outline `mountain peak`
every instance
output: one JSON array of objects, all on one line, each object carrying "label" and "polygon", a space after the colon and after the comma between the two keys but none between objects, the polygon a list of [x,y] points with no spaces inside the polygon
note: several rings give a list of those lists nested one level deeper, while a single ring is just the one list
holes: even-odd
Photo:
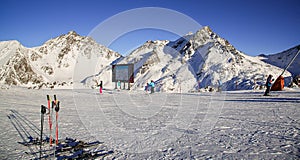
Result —
[{"label": "mountain peak", "polygon": [[[31,88],[71,87],[75,83],[79,83],[85,86],[94,86],[94,81],[103,80],[106,86],[114,86],[111,81],[111,63],[125,64],[134,63],[134,69],[135,82],[131,89],[142,89],[147,81],[153,79],[157,85],[157,91],[170,92],[177,92],[180,88],[183,92],[196,91],[201,89],[206,90],[219,85],[217,81],[222,79],[224,90],[251,89],[262,87],[266,78],[264,74],[267,73],[274,75],[279,75],[283,70],[263,62],[257,58],[247,56],[233,47],[227,40],[222,38],[212,31],[209,26],[204,26],[194,34],[189,34],[174,41],[149,41],[135,50],[128,56],[122,57],[117,53],[97,43],[91,37],[81,36],[74,31],[70,31],[65,34],[48,41],[40,47],[30,48],[26,48],[18,45],[0,44],[0,63],[4,64],[0,69],[0,84],[27,86]],[[74,78],[75,66],[77,70],[78,64],[93,67],[84,69]],[[10,55],[3,58],[6,55]]]},{"label": "mountain peak", "polygon": [[208,26],[204,26],[201,30],[207,31],[208,32],[212,32],[211,28]]},{"label": "mountain peak", "polygon": [[70,31],[69,31],[67,35],[69,35],[80,36],[78,33],[72,30]]}]

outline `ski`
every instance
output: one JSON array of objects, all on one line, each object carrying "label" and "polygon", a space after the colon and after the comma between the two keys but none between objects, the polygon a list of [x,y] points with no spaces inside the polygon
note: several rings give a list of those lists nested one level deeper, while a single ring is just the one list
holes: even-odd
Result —
[{"label": "ski", "polygon": [[97,141],[92,142],[88,142],[88,143],[74,139],[70,138],[66,138],[65,140],[66,141],[61,143],[57,146],[56,150],[60,152],[63,152],[74,149],[85,148],[95,146],[101,144],[101,142]]},{"label": "ski", "polygon": [[37,138],[38,139],[33,139],[26,142],[16,142],[25,146],[38,145],[41,143],[39,139]]},{"label": "ski", "polygon": [[262,97],[277,97],[281,95],[279,94],[272,94],[268,95],[262,95]]},{"label": "ski", "polygon": [[88,151],[83,149],[79,149],[72,153],[71,154],[58,156],[57,157],[58,160],[67,159],[93,159],[98,157],[107,155],[115,153],[112,151],[99,150],[97,151]]},{"label": "ski", "polygon": [[[99,144],[100,146],[103,142],[96,141],[92,142],[85,142],[71,138],[66,138],[65,140],[60,142],[55,148],[47,149],[43,150],[41,147],[40,150],[36,152],[25,152],[26,154],[35,155],[39,153],[40,154],[39,158],[34,158],[37,159],[46,159],[54,156],[57,159],[91,159],[110,154],[114,153],[113,151],[109,150],[99,149]],[[37,139],[36,143],[33,145],[39,145],[41,144],[39,139]],[[43,140],[43,142],[49,140],[48,138],[47,140]]]}]

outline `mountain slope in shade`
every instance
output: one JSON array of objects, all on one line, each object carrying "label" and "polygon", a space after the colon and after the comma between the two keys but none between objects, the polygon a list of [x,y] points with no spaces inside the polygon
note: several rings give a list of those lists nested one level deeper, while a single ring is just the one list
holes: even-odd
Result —
[{"label": "mountain slope in shade", "polygon": [[[263,61],[273,65],[284,69],[285,68],[286,68],[289,63],[293,58],[296,54],[300,48],[300,45],[299,45],[292,48],[282,52],[276,54],[268,55],[260,55],[259,58]],[[287,70],[294,76],[300,75],[300,54],[298,54],[298,55],[294,61],[292,62],[290,66]]]},{"label": "mountain slope in shade", "polygon": [[6,43],[16,43],[14,42],[1,42],[0,46],[6,46],[0,50],[2,66],[0,72],[0,81],[5,84],[10,85],[16,85],[34,88],[39,88],[44,87],[48,88],[59,87],[72,87],[74,80],[74,72],[80,70],[78,67],[76,70],[76,66],[79,62],[86,61],[92,61],[97,64],[94,68],[78,74],[77,80],[82,80],[86,77],[95,73],[102,68],[108,65],[113,61],[121,56],[121,55],[97,43],[92,38],[79,36],[76,32],[72,31],[69,33],[50,40],[41,46],[32,48],[26,48],[19,44],[11,45]]}]

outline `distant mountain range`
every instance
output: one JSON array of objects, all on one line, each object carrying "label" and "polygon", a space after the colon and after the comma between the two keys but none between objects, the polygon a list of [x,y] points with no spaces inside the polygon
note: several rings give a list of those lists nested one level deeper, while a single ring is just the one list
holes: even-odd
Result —
[{"label": "distant mountain range", "polygon": [[[299,45],[284,51],[276,54],[266,55],[259,55],[260,59],[265,62],[276,66],[280,68],[285,68],[295,55],[298,51],[300,47],[300,45]],[[287,70],[294,76],[300,75],[300,55],[298,55],[291,65]]]},{"label": "distant mountain range", "polygon": [[[134,73],[135,83],[132,84],[131,90],[142,90],[148,81],[154,80],[156,84],[156,90],[163,92],[176,92],[207,91],[212,91],[221,86],[223,90],[258,89],[264,84],[268,74],[272,74],[276,77],[283,71],[283,67],[287,64],[291,56],[297,52],[295,48],[274,55],[251,57],[239,51],[226,40],[222,38],[215,33],[208,27],[204,27],[193,34],[188,34],[175,41],[155,41],[149,40],[125,57],[115,52],[96,42],[91,37],[84,37],[79,35],[73,31],[48,41],[41,46],[32,48],[26,48],[16,41],[4,41],[0,42],[0,84],[5,88],[13,85],[30,88],[73,88],[75,83],[79,84],[83,87],[94,87],[101,79],[104,83],[104,88],[110,89],[114,88],[111,78],[111,64],[121,64],[134,63]],[[290,72],[294,74],[299,74],[299,57],[284,75],[286,77],[291,76]]]}]

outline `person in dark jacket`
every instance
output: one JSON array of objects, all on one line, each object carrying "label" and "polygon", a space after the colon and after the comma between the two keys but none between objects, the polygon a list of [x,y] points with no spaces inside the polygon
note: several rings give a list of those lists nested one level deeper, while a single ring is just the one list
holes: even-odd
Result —
[{"label": "person in dark jacket", "polygon": [[100,81],[99,87],[100,87],[99,91],[101,95],[102,93],[103,85],[103,81]]},{"label": "person in dark jacket", "polygon": [[144,89],[146,93],[148,92],[149,88],[149,83],[146,84]]},{"label": "person in dark jacket", "polygon": [[274,77],[270,74],[268,77],[265,86],[266,84],[266,90],[264,96],[269,96],[270,95],[270,91],[272,84],[272,83],[274,79],[271,78]]}]

